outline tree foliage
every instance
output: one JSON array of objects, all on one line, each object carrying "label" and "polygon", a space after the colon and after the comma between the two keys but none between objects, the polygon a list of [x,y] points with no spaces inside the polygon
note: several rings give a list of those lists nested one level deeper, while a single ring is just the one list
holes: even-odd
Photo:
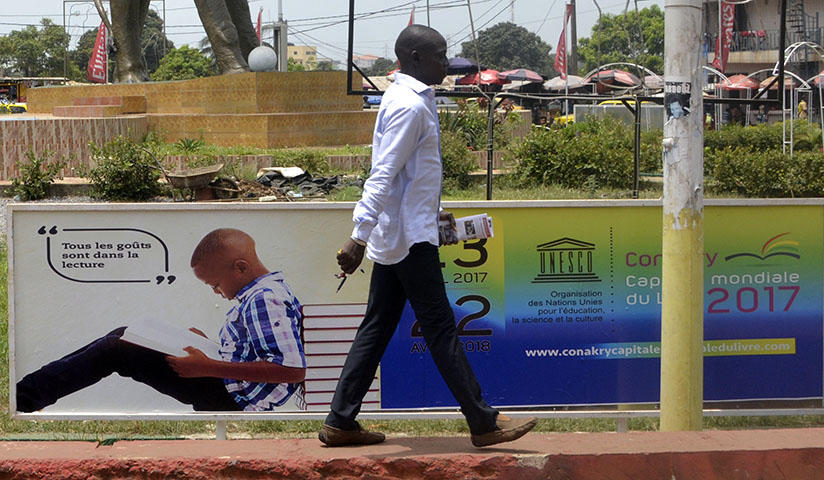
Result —
[{"label": "tree foliage", "polygon": [[604,14],[593,27],[591,37],[578,39],[578,53],[579,61],[585,71],[589,71],[601,65],[618,62],[638,63],[657,73],[663,73],[664,33],[664,13],[656,4],[638,11],[629,11],[624,14]]},{"label": "tree foliage", "polygon": [[[551,46],[543,41],[540,37],[524,28],[509,22],[503,22],[477,33],[479,62],[488,68],[503,70],[522,68],[533,70],[539,73],[546,74],[552,71],[550,56]],[[472,41],[462,43],[462,51],[459,56],[472,59],[476,59],[476,49]]]},{"label": "tree foliage", "polygon": [[143,31],[141,35],[141,50],[146,63],[147,70],[150,74],[157,70],[164,55],[175,48],[174,43],[165,36],[163,30],[163,20],[155,11],[150,9],[146,18]]},{"label": "tree foliage", "polygon": [[186,45],[182,45],[170,51],[167,55],[163,57],[157,70],[151,74],[151,79],[155,81],[172,80],[182,80],[209,76],[214,74],[211,61],[202,54],[198,49],[190,47]]},{"label": "tree foliage", "polygon": [[363,70],[364,73],[368,76],[380,76],[385,75],[389,72],[398,68],[397,62],[388,58],[380,57],[375,62],[371,67]]},{"label": "tree foliage", "polygon": [[[163,56],[174,48],[174,44],[163,33],[163,21],[155,11],[149,10],[141,37],[141,50],[147,66],[147,70],[150,74],[156,71]],[[82,80],[85,80],[85,74],[98,32],[98,28],[94,28],[83,33],[79,39],[75,48],[70,53],[70,60],[83,74]],[[116,55],[110,65],[110,78],[116,59]]]},{"label": "tree foliage", "polygon": [[292,72],[301,72],[306,71],[305,66],[293,58],[289,57],[287,60],[287,71]]},{"label": "tree foliage", "polygon": [[315,67],[315,71],[332,71],[336,70],[335,65],[333,61],[328,59],[326,60],[322,60],[318,61]]},{"label": "tree foliage", "polygon": [[[3,53],[0,58],[6,71],[25,76],[63,76],[65,54],[70,38],[64,31],[62,26],[56,25],[51,19],[43,18],[38,26],[29,25],[20,30],[11,31],[0,44],[0,49]],[[71,64],[69,76],[74,77],[80,73]]]},{"label": "tree foliage", "polygon": [[[81,72],[85,72],[87,68],[94,46],[98,32],[98,27],[83,33],[78,40],[76,48],[69,53],[70,61],[76,65]],[[112,66],[110,66],[110,74],[111,72]]]}]

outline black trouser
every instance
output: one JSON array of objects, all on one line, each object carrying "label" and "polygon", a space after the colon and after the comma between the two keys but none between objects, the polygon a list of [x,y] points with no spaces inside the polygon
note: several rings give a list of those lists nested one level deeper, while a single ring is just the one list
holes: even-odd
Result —
[{"label": "black trouser", "polygon": [[366,312],[349,352],[331,404],[331,411],[326,420],[327,425],[346,430],[357,429],[355,418],[360,411],[362,400],[371,385],[379,363],[400,320],[405,303],[408,299],[420,325],[436,366],[451,392],[459,404],[473,434],[483,434],[495,429],[498,412],[485,402],[473,371],[458,340],[453,311],[446,295],[437,247],[428,243],[419,243],[412,246],[407,257],[399,263],[391,265],[374,264]]},{"label": "black trouser", "polygon": [[114,373],[145,384],[160,392],[192,406],[197,411],[233,411],[241,409],[226,389],[222,379],[209,377],[189,378],[180,377],[167,363],[165,354],[126,342],[120,339],[126,327],[120,327],[76,351],[46,365],[21,379],[16,385],[17,412],[33,412],[52,404],[61,398],[93,384]]}]

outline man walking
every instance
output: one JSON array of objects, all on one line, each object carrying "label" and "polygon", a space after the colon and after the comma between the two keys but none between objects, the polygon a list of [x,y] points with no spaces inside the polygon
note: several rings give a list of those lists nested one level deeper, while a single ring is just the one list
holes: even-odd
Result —
[{"label": "man walking", "polygon": [[406,300],[410,302],[436,365],[467,420],[473,445],[481,447],[517,439],[535,426],[536,419],[510,419],[485,403],[473,371],[458,341],[453,312],[445,291],[438,253],[438,220],[447,219],[454,225],[453,215],[440,210],[442,175],[439,126],[432,85],[443,82],[448,64],[445,40],[436,30],[421,25],[410,25],[400,33],[394,48],[402,69],[383,96],[374,131],[371,175],[364,186],[364,192],[354,211],[355,227],[351,237],[338,252],[337,260],[344,274],[351,274],[362,262],[364,253],[374,262],[366,312],[349,352],[331,404],[331,410],[318,437],[327,446],[380,443],[385,439],[384,434],[363,430],[355,419],[384,352],[399,322]]}]

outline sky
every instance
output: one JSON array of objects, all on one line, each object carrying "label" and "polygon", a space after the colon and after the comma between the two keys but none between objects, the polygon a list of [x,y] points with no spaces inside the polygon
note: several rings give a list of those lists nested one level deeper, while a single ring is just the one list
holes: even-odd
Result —
[{"label": "sky", "polygon": [[[469,0],[469,8],[466,0],[355,0],[356,17],[360,17],[355,23],[354,54],[370,54],[394,59],[393,44],[398,32],[407,25],[414,5],[415,23],[428,24],[441,32],[447,40],[449,56],[458,55],[462,43],[471,39],[471,22],[477,32],[503,21],[511,21],[538,35],[554,49],[561,33],[565,0]],[[288,22],[288,41],[296,45],[316,45],[320,56],[343,62],[346,57],[348,32],[347,27],[349,2],[345,0],[280,0],[284,20]],[[83,0],[36,0],[6,1],[0,14],[0,35],[38,23],[42,17],[49,17],[59,25],[63,25],[64,11],[68,30],[75,42],[83,33],[101,23],[92,2]],[[193,0],[165,0],[167,36],[176,45],[187,44],[195,47],[205,36]],[[577,37],[589,37],[598,16],[598,10],[593,0],[577,0]],[[278,16],[278,0],[249,0],[253,19],[262,6],[264,24],[273,22]],[[599,0],[598,4],[604,13],[623,13],[626,7],[634,8],[635,0]],[[663,0],[637,0],[639,10],[654,3],[663,8]],[[163,16],[164,2],[155,0],[150,7]]]}]

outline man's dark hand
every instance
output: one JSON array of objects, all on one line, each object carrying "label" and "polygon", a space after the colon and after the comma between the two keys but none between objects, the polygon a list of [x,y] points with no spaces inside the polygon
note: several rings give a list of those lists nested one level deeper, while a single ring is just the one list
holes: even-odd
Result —
[{"label": "man's dark hand", "polygon": [[337,253],[336,257],[338,264],[343,272],[346,274],[351,274],[358,268],[362,261],[364,255],[365,247],[358,244],[350,238]]}]

